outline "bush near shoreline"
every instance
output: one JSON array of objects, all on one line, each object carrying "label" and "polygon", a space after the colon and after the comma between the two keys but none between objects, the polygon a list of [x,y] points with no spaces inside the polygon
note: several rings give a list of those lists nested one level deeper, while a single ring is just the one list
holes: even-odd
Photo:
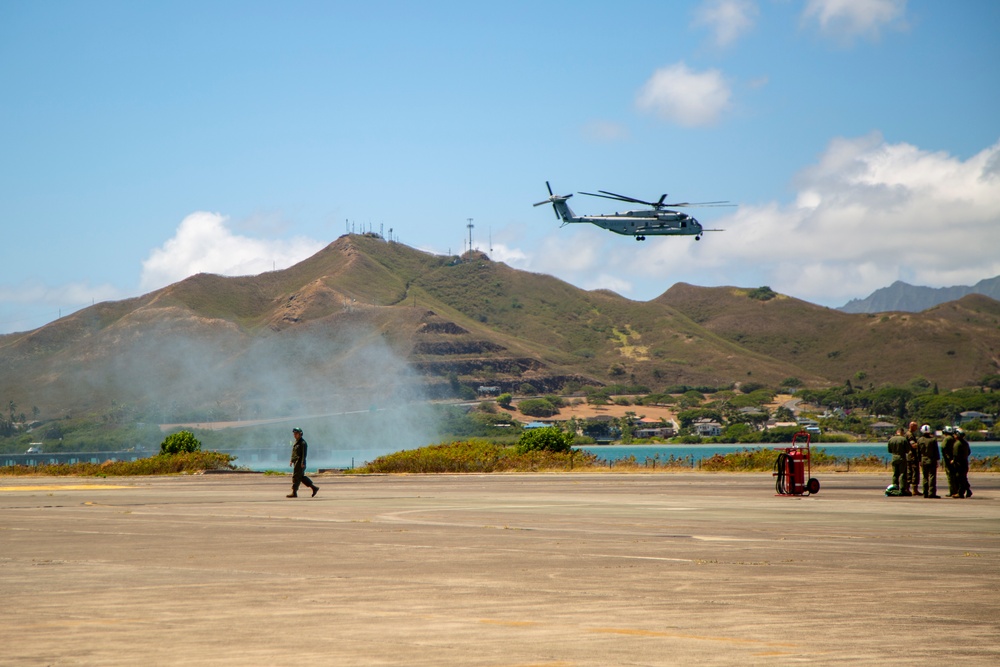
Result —
[{"label": "bush near shoreline", "polygon": [[171,454],[163,454],[133,461],[106,461],[100,464],[85,462],[69,464],[51,464],[34,466],[18,465],[0,468],[0,476],[138,476],[199,473],[208,470],[232,470],[236,468],[231,464],[235,457],[225,453],[196,451]]}]

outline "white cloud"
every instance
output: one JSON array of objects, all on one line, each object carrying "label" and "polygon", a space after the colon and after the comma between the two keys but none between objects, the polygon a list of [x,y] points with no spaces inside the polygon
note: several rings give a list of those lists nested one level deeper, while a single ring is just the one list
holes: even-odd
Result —
[{"label": "white cloud", "polygon": [[799,194],[794,205],[745,206],[724,223],[732,236],[716,255],[721,265],[757,263],[762,284],[820,303],[839,305],[852,297],[863,296],[898,279],[920,285],[937,286],[974,283],[1000,274],[1000,176],[987,171],[1000,152],[999,143],[964,161],[942,152],[927,152],[906,143],[888,144],[877,133],[857,139],[834,139],[816,164],[802,171],[796,179]]},{"label": "white cloud", "polygon": [[39,282],[34,281],[13,287],[0,286],[0,302],[9,303],[19,303],[42,304],[49,306],[57,306],[78,307],[84,304],[89,305],[93,302],[121,298],[121,291],[108,284],[97,286],[93,286],[83,283],[75,283],[53,287],[45,285]]},{"label": "white cloud", "polygon": [[724,233],[706,234],[701,241],[650,237],[642,243],[585,225],[571,225],[525,252],[519,268],[551,273],[584,288],[608,287],[632,298],[650,299],[680,281],[704,286],[731,285],[746,287],[769,285],[775,290],[823,305],[838,306],[899,280],[934,287],[969,285],[1000,274],[1000,142],[964,160],[943,152],[930,152],[906,143],[888,144],[876,133],[860,138],[835,138],[815,163],[802,170],[794,180],[797,192],[791,203],[744,203],[731,215],[718,219],[702,219],[706,226],[727,229]]},{"label": "white cloud", "polygon": [[750,0],[707,0],[695,11],[694,26],[706,26],[713,31],[715,44],[720,47],[726,47],[732,44],[745,33],[752,29],[759,14],[758,5]]},{"label": "white cloud", "polygon": [[496,242],[492,244],[492,254],[491,259],[496,262],[502,262],[514,267],[522,266],[528,261],[528,257],[521,249],[509,247],[505,244]]},{"label": "white cloud", "polygon": [[637,94],[636,105],[640,111],[653,113],[664,120],[688,127],[714,124],[730,105],[731,89],[719,70],[695,72],[681,62],[657,70]]},{"label": "white cloud", "polygon": [[316,253],[325,245],[321,242],[299,237],[288,240],[252,238],[235,234],[227,227],[228,218],[217,213],[197,212],[186,217],[179,226],[174,237],[152,252],[144,262],[140,287],[145,291],[154,290],[201,272],[231,276],[255,274],[276,269],[286,268]]},{"label": "white cloud", "polygon": [[856,36],[866,36],[873,39],[877,39],[882,28],[889,26],[900,28],[905,27],[905,15],[907,0],[808,0],[802,16],[804,23],[815,22],[822,33],[849,44]]},{"label": "white cloud", "polygon": [[[141,291],[146,292],[157,289],[200,272],[233,276],[254,274],[288,267],[318,252],[325,244],[319,241],[299,237],[286,240],[269,238],[252,238],[236,234],[228,228],[228,218],[215,213],[197,212],[186,217],[180,224],[172,238],[151,253],[142,264]],[[135,292],[107,284],[95,286],[79,283],[51,286],[36,280],[13,286],[0,286],[0,333],[33,329],[94,303],[133,297]],[[260,220],[250,220],[250,226],[260,227]]]},{"label": "white cloud", "polygon": [[73,283],[64,285],[50,286],[36,280],[24,282],[16,286],[0,286],[0,333],[31,330],[62,316],[66,316],[82,308],[104,301],[120,299],[127,296],[120,289],[108,284],[94,286],[86,283]]}]

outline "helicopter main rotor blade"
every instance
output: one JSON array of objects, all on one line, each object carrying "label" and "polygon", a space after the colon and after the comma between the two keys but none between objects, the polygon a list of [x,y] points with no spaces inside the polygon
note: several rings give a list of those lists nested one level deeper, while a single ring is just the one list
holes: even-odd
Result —
[{"label": "helicopter main rotor blade", "polygon": [[631,203],[638,203],[653,206],[654,204],[633,198],[612,194],[614,193],[599,194],[584,192],[580,192],[580,194],[597,197],[604,198]]},{"label": "helicopter main rotor blade", "polygon": [[658,210],[665,208],[696,207],[733,207],[738,206],[726,200],[703,202],[678,202],[674,203],[666,202],[667,194],[662,194],[658,201],[654,202],[647,201],[607,191],[599,190],[598,193],[580,192],[580,194],[626,202],[646,205]]},{"label": "helicopter main rotor blade", "polygon": [[620,199],[622,198],[606,196],[607,195],[584,192],[581,191],[580,194],[590,196],[606,198],[613,199]]},{"label": "helicopter main rotor blade", "polygon": [[554,194],[550,185],[549,181],[546,181],[546,185],[549,192],[550,196],[554,196]]},{"label": "helicopter main rotor blade", "polygon": [[624,201],[639,203],[651,206],[655,205],[654,203],[627,196],[614,193],[607,191],[599,190],[598,192],[602,193],[606,196]]},{"label": "helicopter main rotor blade", "polygon": [[704,202],[691,202],[669,203],[663,204],[664,207],[735,207],[738,205],[730,203],[725,200],[720,201]]}]

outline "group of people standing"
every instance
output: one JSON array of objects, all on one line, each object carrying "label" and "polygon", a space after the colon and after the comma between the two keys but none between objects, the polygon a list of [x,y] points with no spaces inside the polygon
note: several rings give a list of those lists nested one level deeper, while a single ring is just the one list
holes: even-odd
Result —
[{"label": "group of people standing", "polygon": [[[971,449],[963,430],[958,427],[946,426],[943,430],[943,442],[939,444],[937,436],[928,424],[918,427],[917,422],[910,422],[909,428],[900,428],[888,442],[888,451],[892,456],[893,482],[886,490],[886,496],[916,496],[921,495],[925,498],[941,498],[937,493],[937,476],[938,462],[943,460],[948,482],[948,498],[970,498],[973,494],[968,480],[969,460]],[[923,476],[922,493],[920,488]]]}]

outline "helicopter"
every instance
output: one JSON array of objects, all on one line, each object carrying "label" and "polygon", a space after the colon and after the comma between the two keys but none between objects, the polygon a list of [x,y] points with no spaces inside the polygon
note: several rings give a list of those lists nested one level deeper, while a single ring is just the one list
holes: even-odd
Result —
[{"label": "helicopter", "polygon": [[633,210],[607,215],[575,215],[566,202],[572,195],[555,195],[548,181],[546,183],[550,197],[533,205],[538,206],[551,203],[558,219],[562,221],[562,226],[571,223],[590,223],[614,233],[633,237],[638,241],[644,241],[647,235],[654,236],[693,236],[699,241],[704,232],[715,231],[725,231],[720,229],[706,229],[693,217],[685,213],[671,210],[667,208],[736,206],[726,201],[666,203],[667,194],[663,194],[655,203],[602,190],[597,193],[579,192],[584,195],[649,206],[653,210]]}]

